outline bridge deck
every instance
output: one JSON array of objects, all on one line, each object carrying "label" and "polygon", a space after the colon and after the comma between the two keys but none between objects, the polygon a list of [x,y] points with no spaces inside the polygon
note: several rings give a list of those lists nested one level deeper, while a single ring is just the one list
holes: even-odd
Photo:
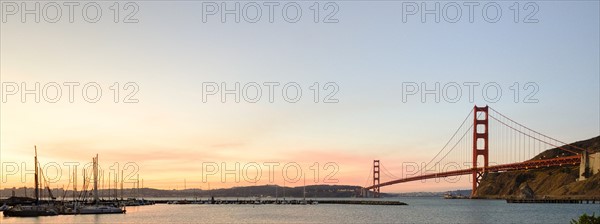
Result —
[{"label": "bridge deck", "polygon": [[[571,156],[540,160],[531,160],[523,162],[490,166],[485,170],[485,172],[494,172],[511,171],[531,169],[546,167],[569,165],[578,165],[581,161],[581,155],[573,155],[575,156]],[[439,178],[472,174],[475,170],[472,168],[469,169],[457,170],[423,175],[403,178],[391,181],[386,182],[376,185],[371,186],[364,189],[369,189],[407,182],[429,179],[435,178]],[[477,172],[484,172],[484,169],[483,167],[477,168]]]}]

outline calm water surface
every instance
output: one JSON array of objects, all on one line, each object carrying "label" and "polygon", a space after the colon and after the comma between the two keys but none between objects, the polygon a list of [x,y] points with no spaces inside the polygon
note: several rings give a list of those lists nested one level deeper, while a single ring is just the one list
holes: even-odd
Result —
[{"label": "calm water surface", "polygon": [[600,204],[508,204],[502,200],[446,200],[439,198],[389,198],[385,200],[398,200],[408,203],[408,206],[333,205],[322,204],[318,205],[175,205],[159,204],[150,206],[128,207],[126,214],[95,215],[67,215],[51,217],[28,218],[8,217],[0,217],[0,223],[565,223],[585,212],[589,214],[593,213],[600,214]]}]

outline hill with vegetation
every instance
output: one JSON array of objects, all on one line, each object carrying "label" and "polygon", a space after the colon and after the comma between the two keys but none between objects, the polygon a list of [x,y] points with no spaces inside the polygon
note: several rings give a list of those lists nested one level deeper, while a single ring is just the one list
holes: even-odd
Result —
[{"label": "hill with vegetation", "polygon": [[[488,173],[482,179],[481,183],[475,196],[481,198],[501,198],[524,197],[550,197],[555,198],[574,197],[600,197],[600,173],[596,174],[585,180],[581,181],[576,181],[579,177],[579,165],[570,166],[557,167],[509,172],[495,173]],[[589,139],[569,144],[581,148],[587,149],[591,152],[600,152],[600,136]],[[533,160],[574,155],[558,148],[554,148],[545,151],[531,159]],[[570,146],[563,146],[568,148]]]}]

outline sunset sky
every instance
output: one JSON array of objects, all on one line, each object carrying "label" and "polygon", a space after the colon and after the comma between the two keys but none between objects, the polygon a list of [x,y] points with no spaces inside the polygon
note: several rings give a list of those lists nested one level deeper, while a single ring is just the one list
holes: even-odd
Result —
[{"label": "sunset sky", "polygon": [[[0,134],[1,188],[32,186],[32,174],[22,181],[21,174],[33,171],[33,147],[37,144],[40,163],[60,163],[63,177],[51,187],[67,186],[69,180],[66,162],[89,163],[97,153],[104,170],[115,164],[136,163],[146,188],[182,189],[186,179],[187,188],[208,188],[208,183],[202,183],[203,164],[225,164],[231,169],[236,164],[276,162],[274,184],[283,185],[282,166],[297,162],[307,174],[307,184],[314,184],[314,164],[318,162],[319,184],[335,169],[324,165],[330,162],[338,165],[334,178],[341,184],[365,186],[374,159],[380,159],[389,171],[400,176],[403,162],[427,162],[440,150],[475,104],[482,106],[487,104],[516,120],[540,132],[569,143],[600,135],[600,45],[598,1],[540,1],[535,23],[514,22],[510,2],[498,2],[504,11],[497,24],[484,21],[479,7],[473,23],[468,22],[466,8],[458,23],[434,22],[432,16],[423,24],[419,13],[403,21],[401,1],[360,1],[338,2],[337,23],[313,23],[312,2],[298,2],[304,11],[299,23],[286,22],[279,14],[271,24],[265,10],[259,23],[233,22],[233,15],[223,24],[218,13],[203,23],[202,3],[193,1],[138,1],[137,23],[114,23],[109,2],[99,2],[104,12],[98,23],[85,22],[77,12],[74,23],[69,23],[66,10],[60,22],[32,21],[22,23],[20,15],[2,15],[8,20],[0,22],[0,67],[2,91]],[[436,84],[478,82],[472,103],[465,86],[459,102],[435,101],[431,95],[422,103],[418,94],[402,99],[402,82],[425,83],[429,89]],[[233,95],[227,95],[224,104],[219,94],[207,96],[203,103],[203,83],[223,83],[231,90],[238,81],[242,86],[254,82],[263,86],[260,102],[251,103],[243,98],[236,104]],[[60,102],[50,103],[43,97],[38,104],[30,93],[22,103],[20,92],[14,95],[6,94],[15,83],[33,89],[36,82],[42,86],[56,82],[63,88]],[[387,192],[432,191],[470,188],[466,175],[457,183],[414,182],[382,188]],[[82,87],[88,83],[96,83],[102,88],[102,96],[97,103],[89,103],[81,96]],[[302,96],[297,103],[288,103],[282,95],[282,86],[294,82],[302,88]],[[496,82],[502,89],[502,97],[496,102],[488,102],[482,95],[482,85]],[[219,174],[209,177],[211,188],[254,185],[248,182],[220,181]],[[538,103],[524,103],[523,99],[529,92],[522,89],[530,81],[540,88],[534,96]],[[330,81],[340,88],[333,96],[337,103],[322,103],[332,89],[322,89]],[[134,83],[140,89],[132,96],[138,103],[123,103],[123,99],[135,88],[124,89],[125,83]],[[278,82],[273,102],[269,102],[265,82]],[[519,102],[514,102],[510,88],[516,81],[521,87]],[[74,101],[69,103],[67,82],[80,83],[75,88]],[[314,103],[312,85],[319,82],[319,103]],[[263,169],[260,185],[269,183],[266,165]],[[113,101],[115,93],[110,87],[119,82],[118,104]],[[20,168],[16,174],[5,169],[15,164]],[[302,180],[285,186],[301,186]],[[530,11],[521,11],[523,18]]]}]

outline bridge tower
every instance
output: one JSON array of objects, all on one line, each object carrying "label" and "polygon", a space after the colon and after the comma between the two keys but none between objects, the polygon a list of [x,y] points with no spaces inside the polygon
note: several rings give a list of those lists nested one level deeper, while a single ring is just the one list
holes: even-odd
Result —
[{"label": "bridge tower", "polygon": [[[473,146],[472,169],[472,192],[471,196],[475,195],[481,179],[485,173],[487,173],[488,164],[489,146],[488,142],[489,138],[488,131],[488,106],[480,107],[474,106],[474,110],[473,143],[472,148]],[[478,158],[480,155],[483,156],[483,168],[481,172],[477,171],[478,163]],[[483,116],[479,120],[478,116]]]},{"label": "bridge tower", "polygon": [[[373,165],[373,186],[375,186],[380,184],[380,161],[378,160],[374,160]],[[373,189],[373,197],[375,198],[379,198],[380,196],[380,187],[378,186],[374,188]]]}]

